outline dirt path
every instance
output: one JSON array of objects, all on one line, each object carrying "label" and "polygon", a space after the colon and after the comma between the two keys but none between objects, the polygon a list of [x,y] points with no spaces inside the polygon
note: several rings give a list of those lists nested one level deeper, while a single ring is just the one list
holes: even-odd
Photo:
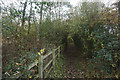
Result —
[{"label": "dirt path", "polygon": [[95,77],[100,78],[100,77],[103,78],[109,78],[113,75],[111,74],[106,74],[107,72],[102,70],[101,67],[103,66],[104,68],[104,63],[101,61],[90,61],[93,59],[91,59],[85,54],[81,53],[81,51],[77,49],[73,43],[69,43],[71,44],[68,44],[67,49],[64,54],[65,60],[64,66],[65,64],[66,66],[66,77],[64,78],[88,78],[92,77],[91,78]]},{"label": "dirt path", "polygon": [[76,49],[77,48],[73,45],[75,44],[70,43],[68,46],[66,51],[65,52],[65,63],[67,71],[66,74],[66,78],[83,78],[82,72],[81,71],[76,69],[76,63],[80,61],[81,61],[79,57],[80,55],[80,51]]}]

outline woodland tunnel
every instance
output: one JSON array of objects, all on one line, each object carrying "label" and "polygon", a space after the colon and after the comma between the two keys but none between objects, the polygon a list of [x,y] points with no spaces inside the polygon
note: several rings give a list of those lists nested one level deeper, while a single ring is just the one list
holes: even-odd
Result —
[{"label": "woodland tunnel", "polygon": [[[120,0],[92,0],[86,0],[78,1],[76,5],[71,4],[73,0],[65,0],[67,1],[61,0],[60,2],[57,0],[50,0],[50,2],[43,0],[11,0],[11,2],[8,0],[0,0],[0,5],[1,3],[0,9],[1,15],[0,19],[2,28],[0,32],[1,32],[2,36],[0,39],[2,46],[2,50],[0,50],[2,54],[0,56],[2,61],[0,66],[2,75],[0,75],[4,78],[15,78],[19,75],[20,79],[23,77],[32,79],[37,76],[40,78],[44,78],[44,74],[50,76],[50,78],[95,78],[93,77],[102,78],[115,78],[120,79]],[[32,65],[31,69],[28,67]],[[67,73],[69,75],[63,75]],[[21,75],[21,73],[24,74],[25,75]]]},{"label": "woodland tunnel", "polygon": [[[68,74],[66,74],[67,78],[75,78],[73,77],[77,78],[81,78],[84,76],[82,75],[80,70],[84,69],[82,67],[83,66],[81,65],[86,66],[86,70],[87,70],[87,67],[89,62],[93,55],[92,52],[93,47],[94,49],[92,40],[88,40],[87,36],[80,36],[79,34],[75,34],[73,35],[69,35],[66,37],[64,38],[67,39],[63,41],[66,41],[66,46],[65,50],[63,54],[65,58],[65,60],[66,70],[69,72],[65,72]],[[83,71],[84,72],[85,70],[83,70]]]},{"label": "woodland tunnel", "polygon": [[65,52],[66,50],[65,55],[66,55],[70,57],[71,56],[79,56],[83,54],[86,54],[86,57],[91,58],[92,58],[92,51],[94,48],[93,41],[95,41],[91,39],[90,41],[87,36],[80,36],[79,34],[75,34],[73,35],[67,35],[64,39],[64,43],[66,43],[66,45]]},{"label": "woodland tunnel", "polygon": [[[94,46],[95,42],[98,42],[95,39],[91,38],[90,38],[86,35],[75,34],[73,35],[67,35],[64,39],[64,43],[66,43],[66,47],[65,50],[63,54],[65,58],[65,60],[66,70],[69,72],[65,72],[68,74],[66,74],[67,78],[82,78],[87,75],[90,75],[88,76],[92,77],[96,76],[97,73],[100,77],[104,77],[108,76],[108,75],[104,74],[105,72],[109,74],[109,75],[110,76],[114,76],[111,73],[112,69],[111,66],[106,65],[107,62],[102,62],[105,60],[101,61],[103,60],[97,57],[98,58],[94,58],[98,55],[93,53],[94,49],[96,49],[95,44]],[[100,45],[100,46],[98,46],[98,49],[102,47],[101,46],[101,44],[99,42],[97,45]],[[105,67],[107,67],[105,71],[103,72],[102,71],[103,67],[105,70]],[[84,73],[81,73],[82,72]]]}]

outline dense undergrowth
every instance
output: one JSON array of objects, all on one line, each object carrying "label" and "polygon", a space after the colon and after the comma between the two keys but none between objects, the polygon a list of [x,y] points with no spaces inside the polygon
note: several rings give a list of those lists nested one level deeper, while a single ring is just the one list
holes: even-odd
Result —
[{"label": "dense undergrowth", "polygon": [[[82,53],[85,53],[90,58],[94,61],[100,60],[100,61],[105,63],[104,69],[110,69],[107,67],[113,66],[111,67],[116,68],[116,72],[120,66],[120,41],[119,26],[119,17],[118,8],[115,4],[110,6],[106,6],[104,3],[98,2],[84,2],[77,5],[79,6],[73,7],[68,3],[63,3],[65,2],[58,3],[46,2],[44,1],[40,3],[38,2],[28,1],[23,2],[22,0],[18,6],[19,8],[13,7],[16,5],[6,6],[3,3],[2,10],[2,18],[0,18],[1,21],[2,19],[2,41],[3,71],[3,77],[8,76],[6,77],[10,77],[14,72],[18,71],[22,71],[22,70],[27,68],[28,64],[29,63],[34,61],[38,56],[37,52],[41,51],[40,50],[40,49],[45,48],[45,53],[49,52],[50,51],[54,48],[61,44],[69,42],[67,38],[69,34],[71,36],[73,41],[76,46],[76,48],[80,49]],[[62,61],[57,60],[57,62],[59,66],[57,70],[61,70]],[[65,7],[69,8],[68,12],[62,8]],[[58,73],[63,74],[65,73],[58,71],[57,75]],[[114,74],[119,75],[118,71]],[[29,8],[28,5],[30,6],[30,10],[26,10]],[[62,75],[58,75],[58,77],[62,77]]]},{"label": "dense undergrowth", "polygon": [[61,78],[65,78],[66,74],[65,61],[65,59],[62,53],[60,57],[60,58],[56,60],[55,69],[56,70],[53,70],[50,74],[50,78],[59,78],[57,79]]}]

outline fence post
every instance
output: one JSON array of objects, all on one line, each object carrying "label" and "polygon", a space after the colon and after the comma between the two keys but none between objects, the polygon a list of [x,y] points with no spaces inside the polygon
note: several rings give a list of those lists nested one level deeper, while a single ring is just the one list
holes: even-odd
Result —
[{"label": "fence post", "polygon": [[61,54],[63,50],[63,45],[61,45]]},{"label": "fence post", "polygon": [[39,57],[39,64],[38,68],[39,70],[38,69],[39,73],[39,78],[43,79],[43,57],[42,53]]},{"label": "fence post", "polygon": [[60,45],[58,48],[58,58],[60,58]]},{"label": "fence post", "polygon": [[53,55],[53,69],[55,69],[55,49],[54,48],[52,53]]}]

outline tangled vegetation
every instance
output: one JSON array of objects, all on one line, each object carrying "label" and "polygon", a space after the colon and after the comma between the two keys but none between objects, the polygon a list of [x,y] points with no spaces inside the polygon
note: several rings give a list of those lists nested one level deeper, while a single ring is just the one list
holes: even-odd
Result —
[{"label": "tangled vegetation", "polygon": [[[45,47],[45,53],[49,52],[51,50],[59,45],[64,43],[73,42],[80,51],[86,55],[95,62],[96,61],[100,61],[105,63],[104,69],[110,72],[112,66],[114,70],[115,68],[114,74],[118,76],[119,75],[120,75],[119,71],[120,69],[120,33],[119,29],[120,25],[119,18],[120,13],[119,9],[120,7],[118,4],[119,2],[114,3],[109,6],[101,2],[86,2],[80,3],[76,6],[74,7],[68,2],[46,2],[44,1],[40,2],[32,0],[26,0],[25,2],[21,0],[17,1],[16,0],[17,6],[17,8],[15,4],[16,3],[11,3],[10,5],[6,6],[4,1],[1,0],[0,3],[2,4],[1,9],[2,14],[2,18],[0,18],[0,22],[2,19],[2,42],[3,68],[3,73],[2,71],[3,77],[10,77],[10,75],[17,71],[21,71],[27,68],[29,63],[34,61],[38,56],[37,52],[41,49]],[[71,41],[68,40],[68,38],[71,38]],[[100,67],[103,69],[103,66]]]}]

